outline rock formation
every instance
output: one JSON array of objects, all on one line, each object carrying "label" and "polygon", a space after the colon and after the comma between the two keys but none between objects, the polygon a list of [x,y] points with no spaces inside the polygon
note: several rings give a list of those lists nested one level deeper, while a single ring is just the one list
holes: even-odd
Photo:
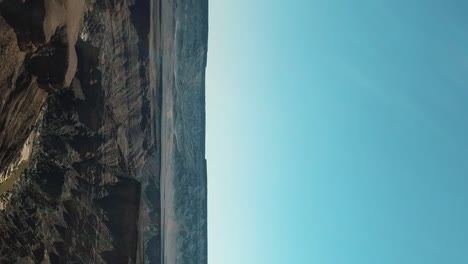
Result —
[{"label": "rock formation", "polygon": [[0,263],[139,263],[164,264],[207,263],[206,181],[205,140],[205,111],[204,85],[207,45],[207,0],[2,0],[0,4]]}]

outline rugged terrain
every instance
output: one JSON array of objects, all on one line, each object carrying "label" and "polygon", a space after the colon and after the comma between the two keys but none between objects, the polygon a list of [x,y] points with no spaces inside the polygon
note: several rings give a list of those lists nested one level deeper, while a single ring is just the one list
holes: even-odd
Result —
[{"label": "rugged terrain", "polygon": [[104,0],[94,1],[74,0],[2,0],[0,7],[0,263],[206,263],[207,240],[206,235],[206,162],[204,157],[205,117],[204,81],[207,46],[207,0]]}]

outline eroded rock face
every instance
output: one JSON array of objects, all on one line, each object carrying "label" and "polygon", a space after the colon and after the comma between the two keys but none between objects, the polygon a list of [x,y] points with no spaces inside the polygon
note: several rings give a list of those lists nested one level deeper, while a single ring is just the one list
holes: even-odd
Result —
[{"label": "eroded rock face", "polygon": [[[207,44],[207,1],[134,0],[90,1],[70,0],[0,0],[0,59],[6,63],[0,63],[0,214],[0,263],[206,263],[206,162],[204,158],[204,80]],[[12,188],[2,192],[2,182],[14,173],[26,158],[28,165]],[[32,150],[26,157],[23,150],[28,136],[32,143]]]}]

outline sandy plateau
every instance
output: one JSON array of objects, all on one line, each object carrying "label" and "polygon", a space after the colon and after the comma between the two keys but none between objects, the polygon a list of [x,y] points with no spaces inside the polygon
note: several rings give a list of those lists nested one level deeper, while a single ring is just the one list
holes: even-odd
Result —
[{"label": "sandy plateau", "polygon": [[68,55],[68,68],[65,77],[65,86],[69,86],[71,83],[77,69],[77,56],[75,47],[81,27],[85,8],[85,2],[82,0],[47,0],[44,2],[45,8],[45,16],[43,26],[46,42],[49,42],[51,38],[55,33],[58,28],[65,26],[67,31]]}]

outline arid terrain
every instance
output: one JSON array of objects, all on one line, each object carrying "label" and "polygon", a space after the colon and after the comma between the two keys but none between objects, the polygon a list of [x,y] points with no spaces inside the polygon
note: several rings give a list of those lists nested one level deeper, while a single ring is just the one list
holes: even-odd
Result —
[{"label": "arid terrain", "polygon": [[205,125],[205,75],[208,27],[208,5],[206,0],[114,0],[96,1],[74,0],[2,0],[0,4],[0,143],[0,263],[139,263],[158,264],[207,263]]}]

